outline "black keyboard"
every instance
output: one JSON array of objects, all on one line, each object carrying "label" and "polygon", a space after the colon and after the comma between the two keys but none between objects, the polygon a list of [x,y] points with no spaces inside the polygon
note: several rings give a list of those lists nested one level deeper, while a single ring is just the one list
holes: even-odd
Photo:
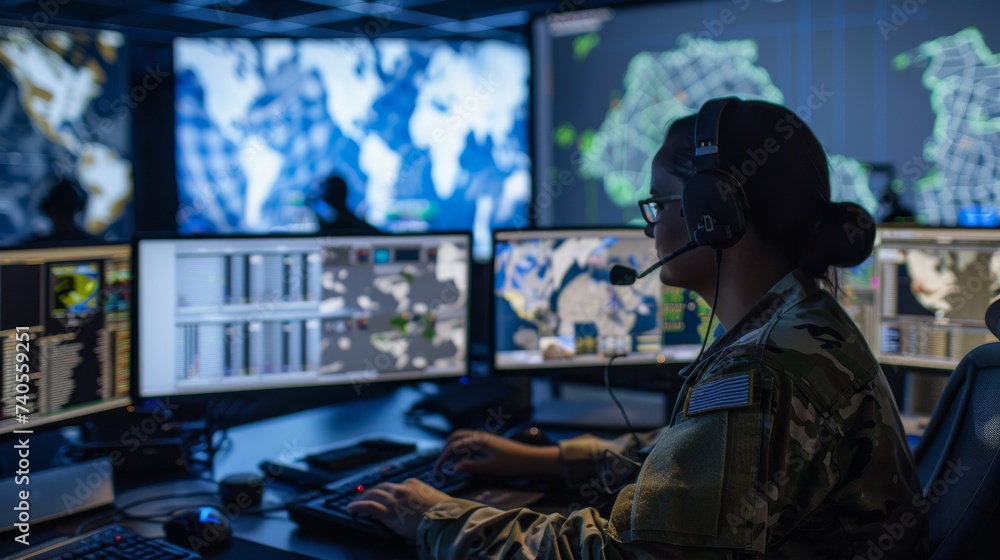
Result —
[{"label": "black keyboard", "polygon": [[117,560],[196,560],[203,557],[160,539],[150,539],[116,525],[51,545],[21,558],[35,560],[100,560],[104,559]]},{"label": "black keyboard", "polygon": [[436,450],[432,452],[418,452],[370,468],[360,473],[324,486],[321,495],[289,506],[290,518],[303,529],[328,531],[333,524],[381,537],[394,535],[381,523],[347,513],[346,506],[367,488],[382,482],[401,482],[409,478],[416,478],[445,493],[463,489],[469,484],[470,476],[452,471],[446,465],[441,472],[435,472],[433,468],[440,452]]}]

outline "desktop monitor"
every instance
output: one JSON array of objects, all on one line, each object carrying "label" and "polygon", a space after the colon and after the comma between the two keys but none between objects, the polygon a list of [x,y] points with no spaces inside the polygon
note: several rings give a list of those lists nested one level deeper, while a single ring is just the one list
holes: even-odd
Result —
[{"label": "desktop monitor", "polygon": [[[0,142],[0,245],[14,246],[37,236],[49,235],[52,230],[49,217],[62,208],[83,212],[79,227],[92,237],[113,241],[131,237],[133,184],[131,133],[131,114],[138,97],[130,87],[126,37],[117,31],[34,25],[24,22],[0,22]],[[50,194],[60,180],[69,180],[73,189]]]},{"label": "desktop monitor", "polygon": [[465,375],[468,371],[470,235],[441,233],[379,236],[141,239],[136,243],[138,320],[138,392],[141,397],[205,395],[243,391],[331,385],[365,385],[373,382],[438,379]]},{"label": "desktop monitor", "polygon": [[639,365],[691,361],[696,357],[707,328],[711,308],[691,291],[664,286],[655,272],[629,286],[615,286],[610,283],[609,270],[618,263],[641,271],[657,260],[652,241],[639,228],[603,228],[520,231],[497,231],[494,235],[494,367],[499,371],[546,370],[572,372],[584,367],[604,366],[612,356],[619,356],[614,363]]},{"label": "desktop monitor", "polygon": [[131,249],[130,245],[102,245],[0,251],[0,357],[3,367],[0,434],[78,418],[128,406],[131,402],[130,383],[132,280]]},{"label": "desktop monitor", "polygon": [[318,231],[320,220],[330,221],[336,211],[324,197],[326,179],[337,175],[347,183],[346,208],[381,230],[393,232],[473,231],[476,258],[488,261],[493,227],[524,227],[531,194],[531,166],[528,147],[529,56],[525,46],[496,40],[338,39],[267,39],[179,38],[173,43],[176,78],[176,153],[179,200],[178,227],[181,234],[215,234]]},{"label": "desktop monitor", "polygon": [[854,322],[870,346],[874,346],[879,330],[877,308],[875,304],[876,281],[874,273],[875,267],[875,257],[871,256],[863,263],[857,266],[837,270],[837,290],[836,294],[838,301]]},{"label": "desktop monitor", "polygon": [[878,357],[882,363],[914,367],[953,369],[971,349],[996,340],[985,326],[984,317],[987,308],[1000,289],[1000,230],[881,228],[880,233],[880,247],[877,252],[875,272],[877,285],[876,302],[880,312],[879,324]]},{"label": "desktop monitor", "polygon": [[[809,126],[828,150],[834,199],[855,201],[882,220],[892,213],[914,215],[918,223],[942,227],[996,227],[1000,222],[996,201],[1000,165],[992,149],[1000,142],[1000,129],[988,124],[995,113],[995,81],[1000,30],[987,22],[1000,20],[1000,3],[989,0],[950,2],[830,1],[679,1],[551,12],[533,20],[533,103],[536,200],[546,193],[560,202],[538,207],[537,224],[564,227],[641,222],[635,202],[648,193],[651,162],[671,121],[694,113],[707,99],[732,95],[784,104]],[[881,174],[888,167],[898,171],[898,201],[894,209]],[[757,164],[748,153],[746,170]],[[778,130],[779,143],[787,130]]]}]

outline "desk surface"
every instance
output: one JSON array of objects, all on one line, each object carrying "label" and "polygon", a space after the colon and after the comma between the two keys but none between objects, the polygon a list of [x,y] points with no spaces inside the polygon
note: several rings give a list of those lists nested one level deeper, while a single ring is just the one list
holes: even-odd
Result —
[{"label": "desk surface", "polygon": [[[306,411],[234,428],[228,433],[228,442],[216,455],[214,477],[217,481],[230,474],[260,472],[257,466],[262,460],[289,460],[311,449],[374,433],[387,433],[418,440],[435,440],[427,431],[406,424],[402,413],[425,395],[410,387],[403,387],[390,394],[367,399],[363,394],[357,400]],[[366,558],[416,558],[415,548],[405,544],[392,545],[355,535],[333,526],[330,533],[319,537],[300,531],[283,510],[264,514],[239,513],[233,517],[234,535],[252,542],[317,558],[336,559]],[[265,491],[263,508],[279,505],[291,497],[290,493],[281,491],[281,484],[274,484]],[[206,558],[225,558],[221,554]]]},{"label": "desk surface", "polygon": [[[356,400],[299,412],[234,428],[229,431],[227,440],[216,455],[213,477],[216,482],[231,474],[252,473],[267,477],[257,467],[262,460],[289,462],[309,451],[345,440],[379,434],[389,434],[407,439],[432,443],[441,439],[418,426],[406,424],[403,412],[426,395],[411,387],[403,387],[392,393],[368,398],[363,394]],[[417,558],[413,545],[380,541],[350,533],[339,527],[331,527],[330,532],[319,536],[301,530],[279,506],[296,496],[288,486],[275,482],[265,490],[263,508],[275,510],[267,513],[255,513],[251,510],[241,510],[231,503],[229,512],[235,537],[253,543],[314,558],[335,559],[371,558],[390,559]],[[146,485],[120,494],[116,502],[119,507],[162,496],[191,496],[167,501],[149,503],[151,510],[135,509],[129,513],[140,515],[216,502],[216,486],[210,482],[189,480]],[[234,546],[215,552],[202,552],[207,559],[247,558],[244,543],[236,542]],[[151,536],[161,536],[161,524],[140,524],[136,529]]]},{"label": "desk surface", "polygon": [[[218,481],[233,473],[255,474],[267,480],[268,476],[257,467],[263,461],[291,462],[316,449],[350,440],[384,434],[432,445],[440,441],[440,436],[406,421],[404,412],[427,395],[412,387],[404,386],[391,393],[371,396],[362,394],[356,399],[231,428],[215,457],[212,479]],[[231,519],[235,541],[227,547],[199,551],[208,559],[253,558],[288,560],[307,558],[344,559],[364,558],[397,559],[416,558],[416,549],[409,544],[365,537],[335,526],[322,535],[301,531],[281,506],[298,496],[294,488],[272,479],[264,493],[263,513],[229,504],[222,508]],[[184,478],[158,482],[143,476],[137,479],[134,475],[119,481],[115,504],[119,510],[126,509],[131,519],[119,522],[149,537],[162,537],[162,521],[182,509],[219,503],[217,485],[213,481]],[[98,527],[112,520],[113,510],[78,514],[54,527],[53,536]],[[582,397],[607,399],[602,387],[568,399],[573,402]],[[633,404],[662,411],[648,396]],[[549,435],[559,439],[580,433],[576,430],[561,433],[550,430]],[[537,391],[538,404],[546,403],[545,391]],[[157,518],[144,522],[143,517]],[[262,393],[261,398],[274,398]]]}]

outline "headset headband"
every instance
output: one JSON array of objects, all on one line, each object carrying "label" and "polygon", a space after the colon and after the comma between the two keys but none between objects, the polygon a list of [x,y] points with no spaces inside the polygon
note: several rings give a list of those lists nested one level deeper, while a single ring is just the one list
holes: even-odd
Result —
[{"label": "headset headband", "polygon": [[724,97],[710,100],[704,104],[696,117],[695,126],[695,155],[694,162],[696,170],[700,172],[718,169],[721,165],[718,142],[722,113],[729,104],[739,100],[735,97]]}]

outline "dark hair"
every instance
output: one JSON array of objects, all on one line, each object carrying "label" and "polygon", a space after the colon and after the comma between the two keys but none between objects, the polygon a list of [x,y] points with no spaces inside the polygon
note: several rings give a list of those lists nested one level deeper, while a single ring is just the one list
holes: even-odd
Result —
[{"label": "dark hair", "polygon": [[[823,147],[805,123],[787,108],[762,101],[738,101],[727,106],[721,118],[719,138],[721,169],[737,178],[745,191],[748,208],[748,221],[765,243],[780,250],[812,277],[831,280],[831,267],[851,267],[863,263],[872,252],[875,238],[875,223],[871,215],[855,203],[831,202],[829,165]],[[695,175],[694,158],[694,137],[695,115],[676,120],[671,126],[655,162],[664,170],[686,180]]]}]

